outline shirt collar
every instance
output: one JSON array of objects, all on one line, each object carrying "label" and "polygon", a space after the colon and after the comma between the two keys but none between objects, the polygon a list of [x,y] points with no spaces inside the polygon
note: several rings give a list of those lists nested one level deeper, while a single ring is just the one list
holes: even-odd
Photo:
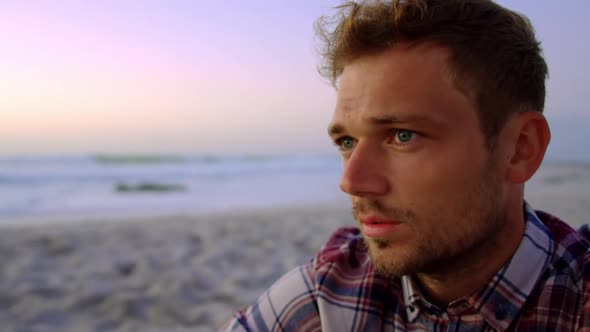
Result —
[{"label": "shirt collar", "polygon": [[[481,315],[488,323],[497,330],[506,330],[518,315],[521,308],[549,264],[554,248],[554,243],[549,231],[529,205],[525,203],[524,209],[526,221],[524,236],[518,248],[509,261],[498,271],[487,285],[472,295],[454,302],[449,305],[448,311],[453,310],[453,303],[468,303],[470,308]],[[413,283],[409,276],[403,276],[401,279],[407,317],[411,323],[418,317],[421,307],[430,311],[435,310],[429,302],[425,300]]]}]

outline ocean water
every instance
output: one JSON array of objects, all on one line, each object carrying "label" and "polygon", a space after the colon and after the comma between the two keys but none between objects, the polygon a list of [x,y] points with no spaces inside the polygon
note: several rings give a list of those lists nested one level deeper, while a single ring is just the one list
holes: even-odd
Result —
[{"label": "ocean water", "polygon": [[[325,156],[106,156],[0,157],[0,223],[58,221],[143,216],[154,216],[202,213],[241,209],[331,203],[347,204],[347,197],[337,188],[342,169],[339,155]],[[555,162],[547,161],[527,185],[525,197],[534,207],[544,209],[578,222],[590,222],[587,213],[590,202],[590,162]]]},{"label": "ocean water", "polygon": [[298,204],[337,202],[346,198],[338,189],[338,182],[341,171],[341,162],[338,156],[114,156],[52,156],[48,157],[24,157],[0,158],[0,222],[35,220],[55,220],[71,218],[94,218],[118,216],[144,216],[172,214],[188,214],[242,208],[284,206]]}]

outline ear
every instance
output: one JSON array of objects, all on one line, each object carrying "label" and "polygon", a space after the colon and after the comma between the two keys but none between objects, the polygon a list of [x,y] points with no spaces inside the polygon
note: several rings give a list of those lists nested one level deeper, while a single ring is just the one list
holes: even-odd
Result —
[{"label": "ear", "polygon": [[504,138],[508,141],[508,162],[506,176],[506,180],[515,184],[520,184],[525,182],[531,178],[537,170],[543,160],[551,136],[549,127],[545,118],[541,113],[535,112],[522,112],[509,119],[505,128],[507,131]]}]

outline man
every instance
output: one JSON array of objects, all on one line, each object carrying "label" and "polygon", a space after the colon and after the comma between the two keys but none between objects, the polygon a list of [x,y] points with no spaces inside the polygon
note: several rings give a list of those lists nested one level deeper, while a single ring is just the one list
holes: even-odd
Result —
[{"label": "man", "polygon": [[351,196],[354,216],[361,229],[344,228],[337,231],[311,262],[290,272],[264,293],[254,305],[238,313],[225,329],[241,331],[590,331],[590,244],[565,223],[548,214],[533,210],[524,200],[524,183],[534,174],[541,163],[551,135],[543,113],[547,67],[528,19],[487,0],[403,0],[348,3],[340,7],[335,21],[319,20],[316,28],[325,45],[323,73],[337,86],[337,105],[328,131],[345,160],[340,188]]}]

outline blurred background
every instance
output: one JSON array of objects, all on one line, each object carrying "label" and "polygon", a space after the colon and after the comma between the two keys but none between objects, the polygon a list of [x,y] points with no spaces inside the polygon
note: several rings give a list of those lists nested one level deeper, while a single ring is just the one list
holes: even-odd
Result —
[{"label": "blurred background", "polygon": [[[336,99],[334,89],[318,75],[312,23],[341,1],[331,0],[265,1],[185,1],[181,0],[67,1],[0,1],[0,227],[0,330],[30,331],[147,330],[214,329],[238,308],[250,302],[279,275],[310,257],[336,226],[351,223],[346,198],[336,187],[341,169],[339,157],[325,132]],[[590,1],[503,0],[497,2],[527,15],[535,26],[550,68],[546,112],[554,135],[543,166],[526,190],[530,203],[557,214],[575,226],[588,221],[590,206],[590,114],[588,110],[590,45],[584,41],[590,30]]]},{"label": "blurred background", "polygon": [[[325,132],[333,106],[334,91],[317,76],[312,27],[314,19],[333,5],[335,1],[299,1],[295,2],[245,1],[210,2],[200,1],[14,1],[1,3],[0,120],[0,218],[43,217],[66,217],[73,214],[104,213],[148,214],[182,210],[196,210],[254,203],[274,203],[283,184],[258,178],[283,173],[313,172],[325,168],[331,173],[336,155]],[[116,185],[138,186],[148,183],[183,194],[159,195],[155,202],[150,195],[120,195]],[[295,192],[293,200],[306,198]],[[287,177],[290,183],[299,181]]]},{"label": "blurred background", "polygon": [[[340,197],[335,188],[339,159],[325,132],[334,104],[334,91],[317,73],[312,25],[315,19],[340,2],[334,0],[285,2],[253,1],[74,1],[4,1],[0,3],[0,123],[0,219],[63,217],[88,214],[151,214],[224,208],[239,205],[286,203],[303,200],[332,200]],[[500,3],[528,15],[535,25],[550,67],[546,113],[552,126],[553,138],[547,156],[547,161],[588,161],[590,115],[585,104],[590,84],[587,71],[590,48],[582,39],[589,30],[590,3],[580,0],[565,3],[550,1],[505,1]],[[152,196],[128,194],[136,192],[177,192],[154,200]],[[303,173],[320,173],[323,181],[301,181]],[[283,187],[292,188],[292,198],[286,197]],[[313,197],[304,193],[317,184]],[[282,177],[280,181],[269,181],[268,175]],[[324,184],[333,190],[327,193]]]}]

